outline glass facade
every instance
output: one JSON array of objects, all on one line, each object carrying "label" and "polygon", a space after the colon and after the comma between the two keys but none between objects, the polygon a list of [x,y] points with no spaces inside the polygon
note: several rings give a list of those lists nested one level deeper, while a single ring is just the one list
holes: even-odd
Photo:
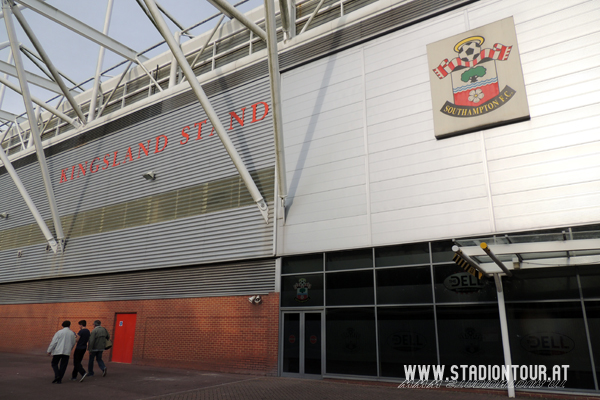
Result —
[{"label": "glass facade", "polygon": [[[322,358],[313,357],[321,362],[323,375],[347,375],[386,379],[405,379],[406,368],[418,365],[441,365],[445,367],[444,377],[452,377],[450,366],[500,366],[505,365],[497,287],[493,278],[477,279],[452,262],[452,240],[288,257],[283,258],[281,282],[281,310],[285,313],[297,310],[324,312],[323,334],[325,339]],[[569,365],[565,389],[598,392],[600,357],[600,271],[595,265],[515,270],[513,276],[502,278],[510,350],[513,365],[544,365],[550,372],[555,365]],[[290,372],[292,359],[300,356],[289,345],[283,349],[283,366]],[[285,335],[290,330],[297,329],[295,319],[286,327],[283,319]]]}]

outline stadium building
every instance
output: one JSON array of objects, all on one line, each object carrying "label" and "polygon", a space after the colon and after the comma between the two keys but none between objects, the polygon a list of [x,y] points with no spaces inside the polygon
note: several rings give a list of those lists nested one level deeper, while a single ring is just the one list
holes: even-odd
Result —
[{"label": "stadium building", "polygon": [[[439,365],[445,368],[443,378],[457,379],[452,369],[463,364],[488,372],[457,378],[489,381],[495,366],[520,366],[510,379],[540,381],[543,368],[556,384],[522,390],[598,394],[600,377],[600,96],[600,3],[595,1],[439,0],[278,1],[242,15],[220,0],[212,1],[231,21],[210,17],[208,32],[178,44],[185,31],[171,34],[153,0],[144,0],[146,11],[167,42],[166,52],[146,61],[99,34],[95,39],[108,49],[123,52],[125,60],[102,84],[73,96],[67,89],[58,107],[45,103],[12,121],[3,114],[0,195],[0,352],[42,353],[62,320],[100,319],[115,337],[110,361],[243,373],[403,382],[407,366]],[[26,13],[4,0],[4,20],[20,21]],[[43,15],[53,9],[41,1],[16,1]],[[555,366],[568,366],[566,375],[552,375]],[[46,86],[59,87],[59,77],[45,81]],[[28,103],[39,104],[18,87]],[[34,77],[21,75],[21,85]]]}]

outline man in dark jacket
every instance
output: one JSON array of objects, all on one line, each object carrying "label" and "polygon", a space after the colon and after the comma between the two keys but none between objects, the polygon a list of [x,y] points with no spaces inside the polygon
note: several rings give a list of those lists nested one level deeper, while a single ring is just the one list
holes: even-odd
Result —
[{"label": "man in dark jacket", "polygon": [[80,330],[77,334],[77,342],[73,357],[74,359],[74,368],[72,374],[72,380],[76,380],[79,372],[82,376],[79,382],[83,382],[87,374],[85,370],[82,365],[82,361],[86,351],[89,338],[90,338],[90,331],[86,327],[87,322],[84,320],[79,321],[79,326]]},{"label": "man in dark jacket", "polygon": [[87,376],[94,376],[93,367],[95,358],[97,361],[98,365],[102,371],[102,377],[106,376],[107,372],[107,368],[102,359],[102,353],[105,349],[106,345],[106,340],[110,339],[108,331],[103,327],[101,325],[101,321],[97,320],[94,323],[94,328],[91,333],[88,346],[89,354],[88,372]]}]

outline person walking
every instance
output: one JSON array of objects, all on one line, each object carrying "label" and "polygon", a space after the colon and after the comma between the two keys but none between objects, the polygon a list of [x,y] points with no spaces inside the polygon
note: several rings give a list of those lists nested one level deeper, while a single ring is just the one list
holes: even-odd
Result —
[{"label": "person walking", "polygon": [[62,324],[63,329],[56,332],[47,350],[48,355],[52,355],[51,365],[54,371],[55,377],[52,383],[61,384],[68,365],[70,355],[76,341],[75,333],[69,328],[71,324],[70,321],[64,321]]},{"label": "person walking", "polygon": [[105,328],[101,326],[101,321],[97,319],[94,323],[94,327],[91,333],[88,344],[89,356],[88,371],[87,376],[94,376],[93,368],[94,364],[94,359],[96,359],[99,367],[102,371],[102,376],[105,377],[107,373],[107,368],[102,359],[102,354],[106,346],[106,340],[110,339],[109,333]]},{"label": "person walking", "polygon": [[90,331],[86,327],[87,322],[85,320],[82,320],[78,322],[80,330],[77,334],[77,342],[73,357],[75,358],[73,362],[74,366],[71,380],[73,381],[77,380],[78,372],[82,375],[80,382],[84,382],[83,381],[87,375],[87,373],[82,365],[82,361],[84,356],[87,349],[87,345],[90,337]]}]

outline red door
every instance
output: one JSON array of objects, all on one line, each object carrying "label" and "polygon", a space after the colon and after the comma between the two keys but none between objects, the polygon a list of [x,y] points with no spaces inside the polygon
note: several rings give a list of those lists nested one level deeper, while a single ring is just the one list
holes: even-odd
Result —
[{"label": "red door", "polygon": [[135,334],[136,314],[116,314],[116,323],[114,331],[112,358],[111,362],[132,363],[133,348]]}]

